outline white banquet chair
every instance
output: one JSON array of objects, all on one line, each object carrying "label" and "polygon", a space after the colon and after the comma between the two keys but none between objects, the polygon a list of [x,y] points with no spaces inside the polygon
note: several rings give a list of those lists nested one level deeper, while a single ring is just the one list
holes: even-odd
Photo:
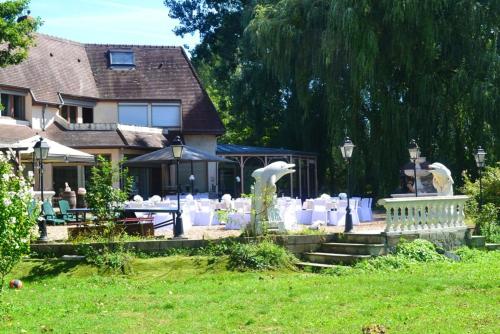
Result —
[{"label": "white banquet chair", "polygon": [[362,198],[359,206],[358,207],[358,212],[359,220],[362,222],[371,222],[372,220],[372,211],[371,206],[372,202],[372,198]]},{"label": "white banquet chair", "polygon": [[325,206],[317,205],[315,205],[313,211],[312,209],[311,218],[311,224],[314,224],[318,222],[322,223],[326,225],[328,221],[328,211],[327,211]]}]

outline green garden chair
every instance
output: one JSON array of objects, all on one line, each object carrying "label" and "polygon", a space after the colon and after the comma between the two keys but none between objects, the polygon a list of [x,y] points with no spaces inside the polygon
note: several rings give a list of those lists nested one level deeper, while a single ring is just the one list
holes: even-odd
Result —
[{"label": "green garden chair", "polygon": [[76,215],[72,213],[68,213],[68,211],[70,208],[69,202],[66,200],[59,200],[58,202],[61,215],[61,218],[65,220],[67,222],[76,222]]},{"label": "green garden chair", "polygon": [[44,217],[47,223],[49,223],[53,225],[61,225],[65,224],[65,220],[57,217],[52,206],[49,202],[45,201],[42,205],[42,209],[43,211]]}]

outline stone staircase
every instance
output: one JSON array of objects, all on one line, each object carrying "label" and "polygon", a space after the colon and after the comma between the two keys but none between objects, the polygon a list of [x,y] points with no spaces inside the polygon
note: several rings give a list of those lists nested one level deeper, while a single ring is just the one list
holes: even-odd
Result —
[{"label": "stone staircase", "polygon": [[331,268],[337,265],[349,265],[363,259],[367,259],[371,257],[383,255],[386,253],[385,240],[385,236],[378,234],[344,234],[339,236],[332,242],[323,243],[318,251],[305,253],[304,256],[305,261],[297,264],[302,267],[319,268]]}]

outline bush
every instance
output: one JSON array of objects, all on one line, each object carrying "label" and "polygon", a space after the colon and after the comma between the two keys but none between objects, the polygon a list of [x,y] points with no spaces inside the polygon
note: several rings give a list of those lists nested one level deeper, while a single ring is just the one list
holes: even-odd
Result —
[{"label": "bush", "polygon": [[95,249],[90,246],[82,246],[81,252],[85,257],[86,262],[90,264],[98,267],[105,272],[127,274],[131,272],[131,268],[130,263],[134,256],[129,252],[124,250],[123,244],[117,244],[112,247],[105,246],[98,250]]},{"label": "bush", "polygon": [[409,268],[412,264],[419,263],[447,261],[447,258],[437,252],[435,245],[428,241],[421,239],[417,239],[411,242],[406,241],[403,239],[396,247],[393,253],[388,255],[374,258],[360,262],[355,265],[355,268],[369,271],[382,270],[394,270]]},{"label": "bush", "polygon": [[33,201],[33,194],[31,190],[31,180],[24,179],[21,172],[15,173],[12,165],[10,161],[10,155],[6,156],[0,152],[0,292],[2,291],[6,275],[11,271],[14,265],[20,261],[23,255],[29,253],[30,231],[35,224],[40,211],[38,204]]},{"label": "bush", "polygon": [[439,261],[444,259],[444,257],[436,251],[436,247],[432,242],[425,240],[421,239],[417,239],[411,242],[402,239],[397,246],[394,253],[407,259],[411,261],[420,262],[430,262]]},{"label": "bush", "polygon": [[479,178],[473,182],[467,174],[464,174],[464,186],[461,190],[472,198],[467,203],[465,209],[466,214],[472,223],[479,227],[481,234],[486,237],[487,242],[500,242],[500,163],[498,166],[485,168],[483,173],[482,180],[483,205],[482,210],[479,210],[480,195]]},{"label": "bush", "polygon": [[[99,222],[108,222],[113,223],[119,214],[123,204],[128,198],[132,185],[132,178],[128,176],[128,172],[126,168],[119,169],[119,166],[113,166],[112,162],[108,161],[101,156],[98,156],[96,165],[92,167],[90,181],[88,185],[87,199],[87,204],[91,209],[93,214]],[[122,188],[115,188],[114,185],[121,183]]]},{"label": "bush", "polygon": [[284,248],[269,241],[263,241],[259,243],[242,244],[236,243],[229,248],[229,257],[228,268],[234,270],[238,270],[242,271],[250,269],[251,270],[271,270],[287,268],[292,270],[295,266],[296,258],[292,255]]},{"label": "bush", "polygon": [[479,224],[481,235],[485,236],[487,242],[500,243],[500,220],[497,218],[500,212],[500,208],[495,207],[493,203],[488,203],[482,206],[482,210],[477,214],[476,224]]}]

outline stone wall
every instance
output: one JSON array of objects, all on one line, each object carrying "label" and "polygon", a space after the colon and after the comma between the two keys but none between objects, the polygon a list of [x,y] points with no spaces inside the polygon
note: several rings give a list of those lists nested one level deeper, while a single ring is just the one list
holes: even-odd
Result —
[{"label": "stone wall", "polygon": [[[149,240],[126,242],[124,244],[125,249],[132,249],[146,253],[161,253],[168,249],[179,248],[198,248],[206,246],[212,243],[218,243],[225,239],[207,240],[197,240],[183,239],[181,240]],[[277,236],[273,238],[276,243],[283,246],[296,255],[319,249],[321,243],[335,240],[336,234],[330,234],[328,235],[317,235]],[[31,251],[33,255],[43,257],[47,256],[58,257],[65,255],[79,255],[78,251],[82,246],[87,245],[97,249],[103,248],[106,244],[102,243],[76,244],[66,243],[49,243],[45,244],[31,244]],[[245,243],[255,241],[255,238],[236,238],[235,240]]]},{"label": "stone wall", "polygon": [[452,228],[443,230],[426,230],[408,233],[386,233],[386,247],[389,249],[397,245],[402,238],[410,241],[418,238],[428,240],[440,247],[441,247],[447,250],[452,250],[467,245],[467,240],[470,234],[467,227],[460,227],[456,228]]}]

